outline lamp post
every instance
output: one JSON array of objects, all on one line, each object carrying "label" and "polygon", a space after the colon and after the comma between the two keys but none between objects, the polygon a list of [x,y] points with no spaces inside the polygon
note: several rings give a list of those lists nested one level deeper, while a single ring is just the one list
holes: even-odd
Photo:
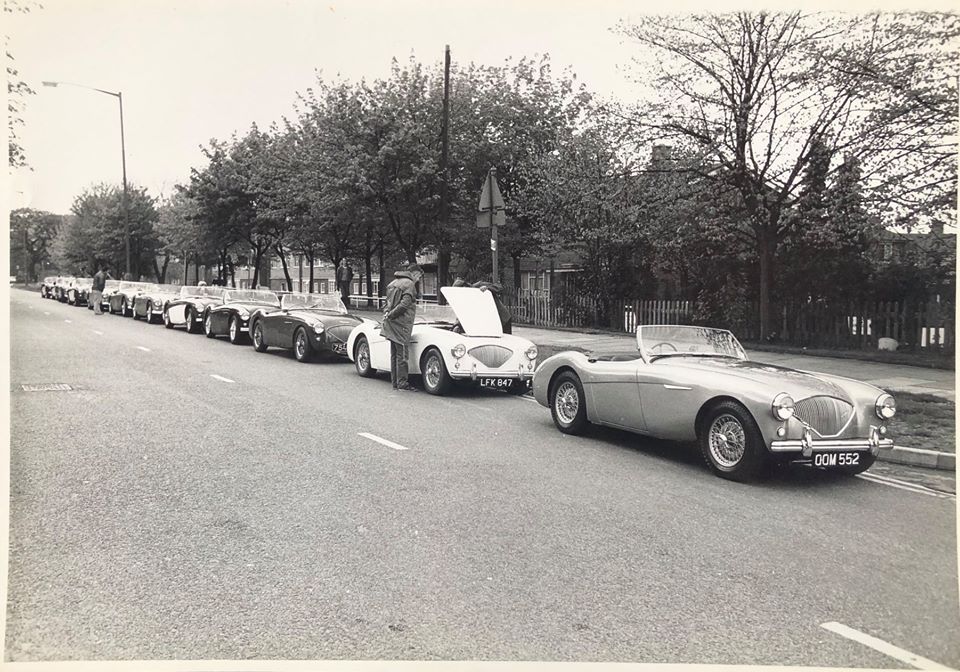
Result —
[{"label": "lamp post", "polygon": [[128,214],[128,200],[125,153],[122,93],[109,91],[84,85],[67,82],[49,81],[42,81],[43,86],[54,87],[61,85],[74,86],[106,94],[117,98],[119,103],[121,143],[122,173],[123,182],[122,213],[124,228],[125,252],[125,274],[129,275],[131,270],[130,255],[130,240]]}]

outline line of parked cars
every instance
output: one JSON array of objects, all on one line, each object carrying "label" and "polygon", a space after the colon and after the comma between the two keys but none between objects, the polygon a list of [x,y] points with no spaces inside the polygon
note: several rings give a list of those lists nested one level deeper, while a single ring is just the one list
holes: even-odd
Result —
[{"label": "line of parked cars", "polygon": [[[888,425],[897,412],[894,397],[875,386],[846,378],[751,362],[735,336],[727,330],[696,326],[644,325],[636,329],[636,353],[600,357],[574,351],[561,352],[538,363],[538,347],[526,338],[504,333],[496,306],[490,293],[474,287],[442,287],[448,305],[418,306],[408,355],[410,374],[419,376],[428,394],[443,395],[457,385],[471,385],[522,394],[532,390],[535,400],[550,409],[554,425],[565,434],[583,434],[592,425],[604,425],[660,439],[697,443],[707,464],[718,476],[741,481],[754,479],[772,464],[799,461],[853,475],[872,466],[880,449],[893,447]],[[211,286],[177,286],[109,280],[101,298],[105,311],[212,337],[225,336],[235,345],[250,343],[258,353],[274,348],[290,349],[297,360],[304,363],[320,356],[349,358],[361,377],[372,377],[390,369],[390,348],[378,321],[349,314],[338,295],[242,290]],[[89,307],[89,278],[45,278],[40,295]]]}]

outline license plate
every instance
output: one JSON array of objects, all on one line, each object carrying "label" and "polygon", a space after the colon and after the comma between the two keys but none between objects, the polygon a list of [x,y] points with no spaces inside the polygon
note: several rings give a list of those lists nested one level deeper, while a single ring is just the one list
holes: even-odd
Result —
[{"label": "license plate", "polygon": [[335,343],[330,345],[334,353],[341,354],[346,354],[346,343]]},{"label": "license plate", "polygon": [[860,458],[860,454],[856,452],[840,452],[838,453],[817,453],[813,455],[813,465],[820,467],[851,466],[855,466],[859,464]]},{"label": "license plate", "polygon": [[484,387],[502,389],[510,387],[513,383],[513,379],[509,378],[480,378],[480,386]]}]

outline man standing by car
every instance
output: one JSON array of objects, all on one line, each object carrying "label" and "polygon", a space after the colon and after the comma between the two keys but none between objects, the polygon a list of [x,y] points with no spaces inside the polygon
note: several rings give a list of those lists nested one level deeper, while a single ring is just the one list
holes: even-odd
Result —
[{"label": "man standing by car", "polygon": [[336,278],[337,286],[341,294],[341,298],[345,306],[349,306],[349,298],[351,285],[353,277],[353,271],[346,259],[342,259],[336,271]]},{"label": "man standing by car", "polygon": [[405,270],[395,272],[395,278],[387,287],[385,308],[381,330],[383,336],[389,340],[391,345],[391,381],[395,389],[414,391],[414,387],[410,386],[408,379],[408,348],[412,333],[416,308],[416,284],[423,276],[420,266],[412,262]]},{"label": "man standing by car", "polygon": [[108,267],[104,264],[93,277],[90,299],[93,305],[95,314],[99,315],[103,315],[102,306],[102,295],[108,275]]}]

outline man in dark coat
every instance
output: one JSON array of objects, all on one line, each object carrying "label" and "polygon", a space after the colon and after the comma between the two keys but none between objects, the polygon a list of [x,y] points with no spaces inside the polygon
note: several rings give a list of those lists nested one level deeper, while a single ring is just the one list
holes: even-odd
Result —
[{"label": "man in dark coat", "polygon": [[109,276],[107,264],[104,264],[93,277],[91,291],[89,301],[93,304],[95,314],[99,315],[103,315],[102,306],[102,293],[105,288],[105,283]]},{"label": "man in dark coat", "polygon": [[341,294],[342,300],[345,306],[349,306],[349,302],[350,290],[353,277],[353,271],[346,259],[342,259],[336,271],[336,278],[337,286]]},{"label": "man in dark coat", "polygon": [[503,302],[501,298],[503,287],[497,282],[479,281],[471,286],[491,292],[501,323],[503,333],[508,334],[512,334],[512,315],[509,309]]},{"label": "man in dark coat", "polygon": [[417,264],[410,264],[406,270],[395,272],[395,279],[387,286],[386,301],[382,325],[382,335],[391,342],[391,381],[395,389],[406,390],[416,390],[408,383],[408,348],[411,337],[416,308],[416,284],[422,278],[423,272]]}]

